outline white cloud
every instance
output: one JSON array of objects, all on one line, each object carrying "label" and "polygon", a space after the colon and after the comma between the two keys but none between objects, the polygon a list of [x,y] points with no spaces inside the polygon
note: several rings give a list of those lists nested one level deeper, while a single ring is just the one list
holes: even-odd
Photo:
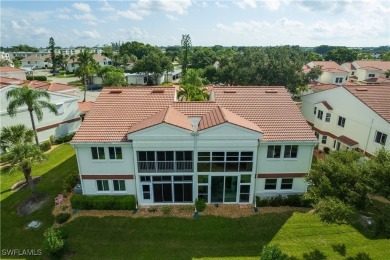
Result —
[{"label": "white cloud", "polygon": [[240,8],[245,9],[247,7],[256,8],[257,6],[256,0],[235,0],[232,2]]},{"label": "white cloud", "polygon": [[74,31],[73,29],[74,34],[75,34],[79,37],[83,39],[97,39],[101,38],[100,34],[95,30],[87,31],[79,31],[75,29]]},{"label": "white cloud", "polygon": [[279,26],[284,27],[304,27],[304,24],[302,22],[290,20],[285,17],[283,17],[283,18],[279,20],[276,22]]},{"label": "white cloud", "polygon": [[22,28],[17,21],[12,20],[11,22],[12,24],[12,28],[16,30],[18,30]]},{"label": "white cloud", "polygon": [[103,2],[103,6],[100,8],[99,9],[100,11],[107,12],[115,12],[115,8],[108,3],[108,1],[104,0]]},{"label": "white cloud", "polygon": [[166,14],[166,17],[171,20],[174,21],[178,20],[178,18],[176,16],[168,14]]},{"label": "white cloud", "polygon": [[69,15],[65,14],[59,14],[57,17],[60,19],[67,20],[71,20],[71,17]]},{"label": "white cloud", "polygon": [[[73,16],[75,19],[84,21],[85,23],[93,25],[96,24],[97,18],[93,14],[89,13],[85,13],[80,15],[75,15]],[[93,23],[95,24],[92,24]]]},{"label": "white cloud", "polygon": [[34,28],[32,31],[32,35],[37,36],[45,36],[49,35],[50,32],[45,28],[41,27],[37,28]]},{"label": "white cloud", "polygon": [[264,2],[267,9],[274,11],[278,10],[280,8],[281,4],[282,3],[278,0],[274,0],[270,1],[266,1]]},{"label": "white cloud", "polygon": [[169,1],[160,0],[156,1],[153,1],[153,3],[155,3],[158,9],[159,9],[166,12],[170,12],[174,13],[183,14],[187,13],[187,10],[192,4],[191,0],[185,0]]},{"label": "white cloud", "polygon": [[192,5],[192,0],[178,0],[174,1],[158,0],[139,0],[135,3],[130,4],[130,10],[124,11],[118,11],[119,15],[121,15],[130,19],[136,20],[140,20],[144,17],[152,14],[152,12],[158,12],[171,13],[174,15],[183,15],[187,13],[187,9]]},{"label": "white cloud", "polygon": [[228,6],[217,1],[216,3],[215,1],[215,6],[220,9],[224,9],[228,8]]},{"label": "white cloud", "polygon": [[118,15],[131,20],[142,20],[143,18],[143,17],[129,10],[125,11],[117,11],[117,15]]},{"label": "white cloud", "polygon": [[76,9],[76,10],[84,12],[91,12],[91,9],[89,5],[85,3],[75,3],[71,5]]}]

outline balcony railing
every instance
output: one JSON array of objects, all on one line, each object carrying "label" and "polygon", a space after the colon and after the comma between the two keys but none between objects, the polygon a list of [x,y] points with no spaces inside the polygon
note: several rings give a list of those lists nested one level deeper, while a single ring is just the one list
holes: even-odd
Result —
[{"label": "balcony railing", "polygon": [[158,162],[152,161],[139,161],[138,164],[138,172],[143,173],[164,172],[193,172],[193,161],[157,161]]}]

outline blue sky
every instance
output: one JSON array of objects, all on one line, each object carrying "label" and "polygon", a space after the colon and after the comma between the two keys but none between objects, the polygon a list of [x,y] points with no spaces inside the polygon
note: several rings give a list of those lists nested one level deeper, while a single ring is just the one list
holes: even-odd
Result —
[{"label": "blue sky", "polygon": [[321,1],[305,0],[278,0],[262,1],[248,0],[226,1],[161,0],[111,1],[37,1],[1,0],[1,47],[23,44],[39,47],[47,47],[50,37],[54,38],[56,45],[63,47],[104,45],[113,42],[137,41],[161,46],[180,45],[182,34],[190,34],[193,45],[210,46],[216,45],[231,46],[264,46],[287,45],[316,46],[324,44],[350,46],[373,46],[390,45],[390,1],[368,0]]}]

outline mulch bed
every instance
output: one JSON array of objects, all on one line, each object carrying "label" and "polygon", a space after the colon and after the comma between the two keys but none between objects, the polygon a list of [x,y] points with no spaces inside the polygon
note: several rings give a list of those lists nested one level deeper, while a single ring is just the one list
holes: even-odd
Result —
[{"label": "mulch bed", "polygon": [[50,196],[42,194],[38,194],[36,195],[31,197],[24,201],[19,205],[17,209],[17,213],[22,216],[26,216],[39,209],[49,200]]}]

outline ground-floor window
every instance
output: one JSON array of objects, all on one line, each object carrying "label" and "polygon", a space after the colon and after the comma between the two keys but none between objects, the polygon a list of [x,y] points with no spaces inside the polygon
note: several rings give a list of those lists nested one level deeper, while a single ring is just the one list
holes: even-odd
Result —
[{"label": "ground-floor window", "polygon": [[98,180],[96,181],[97,183],[97,190],[100,191],[109,191],[109,185],[108,180]]}]

